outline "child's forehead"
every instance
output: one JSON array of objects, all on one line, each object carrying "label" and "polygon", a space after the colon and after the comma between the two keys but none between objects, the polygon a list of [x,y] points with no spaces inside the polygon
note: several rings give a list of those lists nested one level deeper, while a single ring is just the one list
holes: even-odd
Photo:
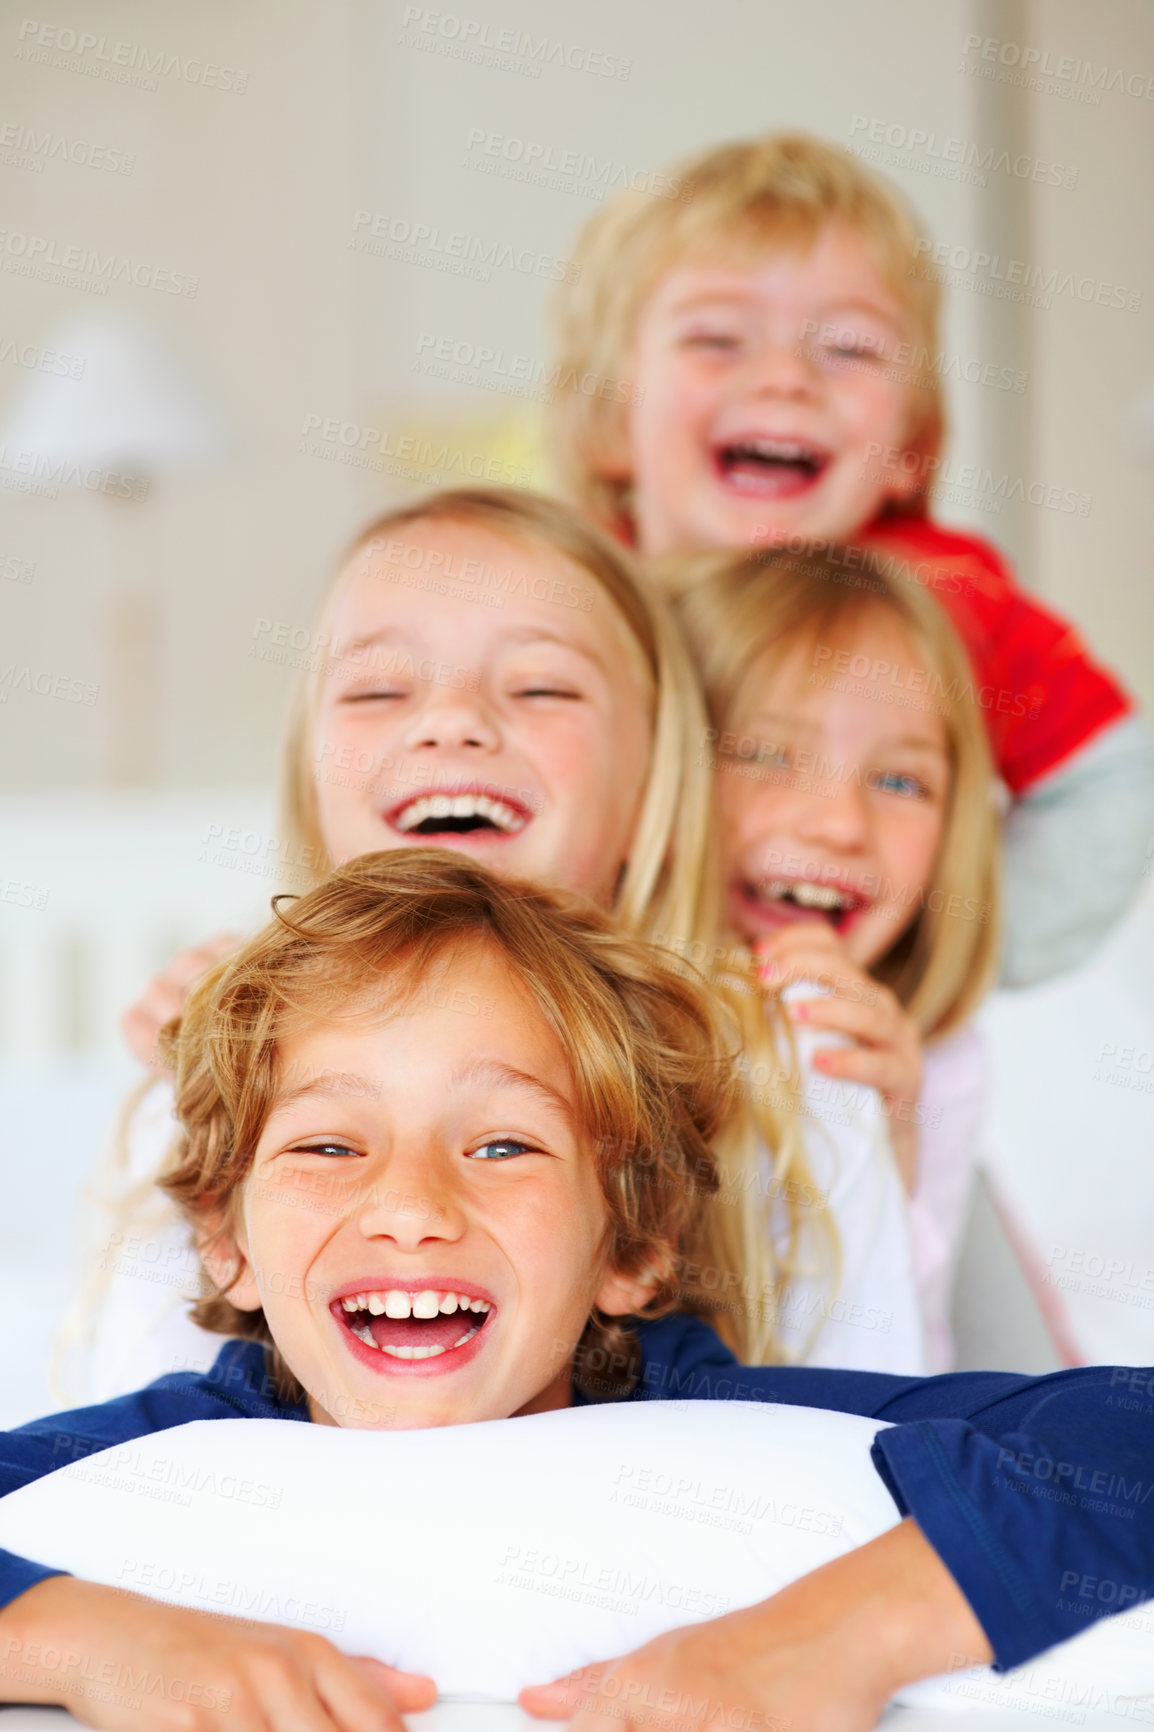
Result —
[{"label": "child's forehead", "polygon": [[465,639],[471,668],[489,653],[551,641],[595,661],[615,683],[630,676],[644,705],[652,704],[654,675],[649,653],[619,602],[598,574],[564,551],[530,537],[504,536],[484,526],[421,518],[370,539],[353,552],[339,576],[327,608],[326,621],[337,660],[387,638],[446,634]]},{"label": "child's forehead", "polygon": [[591,589],[597,579],[562,550],[537,537],[502,531],[486,523],[431,516],[412,518],[375,533],[355,546],[344,568],[348,575],[388,566],[396,569],[398,577],[407,576],[409,587],[421,587],[419,579],[435,580],[439,577],[460,583],[494,587],[500,591],[518,593],[536,572],[562,570],[569,574],[579,574]]},{"label": "child's forehead", "polygon": [[900,267],[865,229],[839,216],[825,217],[809,213],[788,218],[747,213],[685,236],[669,248],[654,270],[647,300],[665,299],[695,285],[706,288],[712,279],[720,290],[726,277],[753,279],[770,270],[804,273],[836,296],[842,281],[848,296],[864,284],[904,312],[911,298]]},{"label": "child's forehead", "polygon": [[928,692],[935,671],[920,642],[906,622],[886,607],[872,606],[799,633],[786,645],[765,645],[748,666],[737,700],[742,725],[757,725],[781,733],[822,735],[832,707],[853,712],[863,747],[897,739],[939,753],[945,751],[948,732],[940,703],[927,700],[894,705],[894,692],[906,695]]},{"label": "child's forehead", "polygon": [[275,1045],[277,1094],[313,1076],[337,1076],[354,1073],[375,1050],[410,1042],[415,1025],[438,1024],[442,1033],[426,1047],[430,1070],[457,1062],[451,1055],[459,1034],[467,1045],[512,1055],[534,1051],[542,1060],[567,1062],[553,1025],[507,950],[485,933],[466,932],[431,950],[411,951],[391,959],[388,965],[363,975],[319,975],[311,986],[298,986],[280,1016]]},{"label": "child's forehead", "polygon": [[892,671],[926,667],[927,656],[913,629],[895,610],[880,601],[864,601],[860,606],[803,621],[784,639],[762,643],[751,657],[739,685],[739,706],[745,709],[764,703],[770,694],[789,701],[789,708],[797,713],[821,710],[826,682],[820,670],[828,672],[835,661],[875,670],[875,681]]}]

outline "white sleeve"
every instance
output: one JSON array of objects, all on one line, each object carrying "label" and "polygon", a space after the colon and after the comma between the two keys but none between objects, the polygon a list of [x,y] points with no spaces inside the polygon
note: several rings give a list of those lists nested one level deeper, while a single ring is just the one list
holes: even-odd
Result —
[{"label": "white sleeve", "polygon": [[[840,1246],[840,1276],[832,1290],[829,1271],[820,1257],[816,1232],[807,1258],[803,1224],[801,1272],[791,1280],[778,1322],[778,1336],[793,1362],[816,1366],[924,1375],[927,1367],[907,1205],[878,1091],[815,1071],[811,1060],[814,1049],[839,1044],[831,1032],[795,1026],[795,1038],[801,1075],[804,1143],[811,1177],[832,1216]],[[822,990],[807,983],[786,993],[813,998]],[[786,1219],[782,1203],[775,1238],[783,1250]]]},{"label": "white sleeve", "polygon": [[105,1201],[111,1224],[97,1247],[95,1303],[84,1323],[88,1349],[86,1371],[92,1400],[100,1402],[137,1390],[162,1374],[181,1369],[208,1371],[220,1350],[224,1339],[197,1328],[188,1317],[189,1302],[199,1291],[200,1266],[188,1228],[173,1203],[151,1184],[166,1156],[175,1130],[171,1084],[158,1079],[142,1098],[127,1126],[127,1159],[118,1193]]}]

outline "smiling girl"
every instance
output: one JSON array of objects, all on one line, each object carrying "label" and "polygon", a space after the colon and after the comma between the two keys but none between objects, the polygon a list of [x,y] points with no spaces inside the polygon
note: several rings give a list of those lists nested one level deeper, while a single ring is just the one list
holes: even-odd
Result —
[{"label": "smiling girl", "polygon": [[[965,653],[941,611],[918,587],[894,581],[870,558],[848,573],[834,548],[827,559],[775,554],[701,556],[678,574],[679,610],[701,669],[713,723],[723,834],[724,915],[728,930],[758,956],[766,984],[787,991],[790,1017],[816,1071],[845,1084],[866,1084],[880,1092],[911,1204],[922,1306],[933,1369],[949,1369],[953,1352],[945,1314],[973,1165],[981,1086],[980,1047],[967,1021],[991,982],[997,959],[997,848],[992,766]],[[820,997],[794,983],[815,981],[825,988]]]}]

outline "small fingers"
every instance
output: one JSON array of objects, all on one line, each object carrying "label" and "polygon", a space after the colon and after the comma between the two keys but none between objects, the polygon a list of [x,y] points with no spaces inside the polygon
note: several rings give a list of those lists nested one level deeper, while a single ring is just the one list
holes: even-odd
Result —
[{"label": "small fingers", "polygon": [[[266,1654],[246,1666],[249,1682],[248,1695],[258,1703],[268,1732],[334,1732],[334,1726],[346,1732],[346,1723],[334,1717],[319,1695],[308,1667],[296,1664],[288,1654]],[[354,1722],[347,1732],[367,1732],[367,1722]],[[396,1715],[396,1724],[389,1726],[388,1732],[400,1732],[402,1723]]]},{"label": "small fingers", "polygon": [[236,948],[241,941],[234,933],[220,933],[199,946],[179,953],[165,970],[150,982],[137,1001],[121,1016],[121,1031],[132,1053],[143,1063],[153,1068],[159,1068],[156,1049],[159,1032],[164,1025],[182,1013],[191,987],[197,979]]},{"label": "small fingers", "polygon": [[157,1041],[160,1030],[168,1021],[179,1014],[183,1007],[183,995],[179,996],[169,987],[158,981],[152,983],[140,1000],[122,1015],[121,1031],[134,1056],[151,1068],[158,1068]]},{"label": "small fingers", "polygon": [[867,1086],[887,1095],[892,1092],[900,1077],[888,1054],[888,1049],[858,1048],[822,1048],[813,1054],[813,1065],[824,1074]]},{"label": "small fingers", "polygon": [[[388,1677],[401,1678],[407,1676],[368,1659],[353,1659],[333,1649],[319,1657],[314,1668],[313,1682],[319,1700],[331,1723],[344,1732],[405,1732],[400,1705],[384,1680]],[[430,1680],[420,1680],[429,1686],[427,1698],[412,1702],[412,1710],[431,1706],[437,1694]]]},{"label": "small fingers", "polygon": [[596,1666],[582,1668],[562,1678],[543,1685],[525,1687],[517,1699],[526,1712],[535,1717],[553,1719],[568,1719],[596,1694],[600,1687],[605,1674]]},{"label": "small fingers", "polygon": [[798,952],[809,952],[832,957],[845,955],[844,943],[826,922],[806,921],[783,928],[771,936],[757,941],[754,946],[754,955],[760,961],[780,963]]},{"label": "small fingers", "polygon": [[229,932],[216,935],[203,944],[178,953],[167,968],[157,977],[158,983],[167,984],[185,996],[189,987],[202,975],[239,945],[239,937]]},{"label": "small fingers", "polygon": [[433,1706],[437,1698],[437,1688],[433,1679],[423,1675],[397,1670],[371,1658],[358,1656],[352,1662],[380,1686],[403,1713],[420,1712]]},{"label": "small fingers", "polygon": [[866,1004],[849,997],[824,996],[796,1001],[786,1005],[786,1013],[792,1021],[818,1028],[839,1032],[874,1045],[896,1045],[899,1032],[896,1019],[888,1008],[878,1004]]}]

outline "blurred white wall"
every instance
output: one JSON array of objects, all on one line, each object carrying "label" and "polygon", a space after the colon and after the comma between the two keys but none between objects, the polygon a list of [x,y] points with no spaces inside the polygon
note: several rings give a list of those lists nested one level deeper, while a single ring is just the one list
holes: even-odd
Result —
[{"label": "blurred white wall", "polygon": [[[581,12],[511,0],[471,18],[479,30],[520,32],[627,75],[606,77],[546,59],[509,72],[458,58],[462,16],[347,0],[320,9],[295,0],[233,8],[102,0],[83,17],[0,24],[0,89],[11,145],[0,158],[5,217],[0,259],[7,344],[0,349],[0,424],[36,375],[19,357],[42,351],[77,314],[114,312],[154,333],[217,417],[223,443],[198,469],[159,478],[142,504],[61,487],[54,499],[28,493],[11,448],[0,464],[0,606],[6,642],[21,661],[101,688],[89,710],[15,690],[1,718],[0,777],[6,786],[209,785],[267,780],[285,694],[285,670],[247,659],[258,620],[305,621],[329,560],[358,520],[416,484],[400,473],[352,466],[336,441],[299,448],[308,417],[338,418],[395,445],[408,429],[454,425],[464,458],[485,447],[509,398],[421,371],[429,334],[544,359],[548,277],[501,264],[454,275],[447,237],[564,260],[599,191],[596,170],[649,171],[708,140],[796,124],[849,144],[879,121],[893,138],[923,132],[935,142],[881,151],[876,165],[906,188],[936,236],[962,255],[987,251],[1125,286],[1146,297],[1137,314],[1056,294],[1049,309],[1024,308],[983,293],[983,272],[960,272],[948,299],[947,354],[1027,370],[1022,395],[956,380],[951,391],[951,461],[1091,496],[1085,518],[946,485],[942,513],[1005,540],[1039,588],[1064,606],[1139,688],[1154,695],[1154,601],[1143,569],[1154,384],[1148,288],[1154,235],[1141,214],[1153,148],[1147,100],[1091,85],[1097,104],[1019,89],[977,74],[1006,70],[965,45],[973,35],[1140,75],[1154,65],[1154,19],[1141,1],[992,5],[980,0],[823,0],[804,9],[770,0],[728,0],[704,16],[693,0],[588,3]],[[194,294],[113,282],[105,295],[26,273],[33,239],[43,261],[75,248],[165,273]],[[1077,171],[1069,188],[991,168],[984,187],[937,174],[946,137],[981,155],[1002,142]],[[479,133],[596,161],[562,191],[479,171],[517,168],[469,143]],[[424,241],[374,244],[361,211],[393,237],[426,231]],[[63,139],[73,155],[121,164],[116,172],[51,153]],[[97,45],[66,51],[82,27]]]}]

